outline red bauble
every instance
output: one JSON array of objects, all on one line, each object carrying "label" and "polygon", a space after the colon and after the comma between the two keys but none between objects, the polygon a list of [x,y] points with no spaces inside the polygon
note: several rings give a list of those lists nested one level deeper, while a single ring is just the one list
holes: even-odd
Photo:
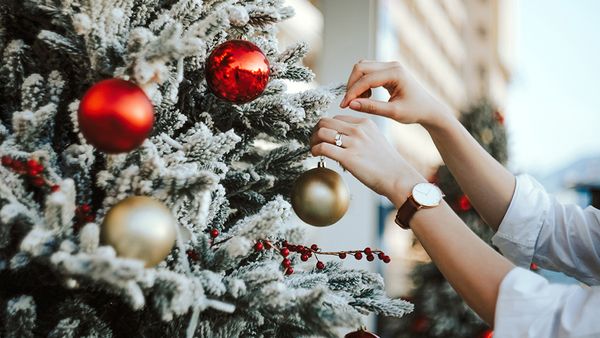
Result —
[{"label": "red bauble", "polygon": [[378,338],[380,337],[372,333],[361,329],[347,334],[343,337],[348,338]]},{"label": "red bauble", "polygon": [[78,118],[80,131],[88,142],[101,151],[108,153],[117,153],[128,152],[136,148],[143,143],[151,131],[154,121],[153,105],[142,89],[135,84],[121,79],[114,78],[101,81],[92,86],[84,95],[79,105]]},{"label": "red bauble", "polygon": [[249,102],[261,95],[265,88],[268,82],[270,73],[269,63],[263,52],[256,45],[244,40],[230,40],[216,47],[211,53],[207,59],[205,69],[205,75],[208,86],[212,93],[222,99],[238,104]]},{"label": "red bauble", "polygon": [[472,207],[469,199],[466,195],[462,195],[459,199],[459,209],[464,212],[469,211]]},{"label": "red bauble", "polygon": [[485,331],[481,334],[481,336],[479,337],[484,338],[492,338],[493,336],[493,331],[489,329]]}]

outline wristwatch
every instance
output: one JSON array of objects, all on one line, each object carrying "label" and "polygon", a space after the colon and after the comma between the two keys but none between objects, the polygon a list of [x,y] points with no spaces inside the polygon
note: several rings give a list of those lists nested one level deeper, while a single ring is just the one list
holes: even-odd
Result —
[{"label": "wristwatch", "polygon": [[419,183],[413,187],[411,195],[408,198],[400,208],[396,216],[395,221],[402,229],[409,229],[409,222],[417,211],[423,208],[429,208],[437,206],[440,204],[444,196],[442,192],[436,185],[429,183]]}]

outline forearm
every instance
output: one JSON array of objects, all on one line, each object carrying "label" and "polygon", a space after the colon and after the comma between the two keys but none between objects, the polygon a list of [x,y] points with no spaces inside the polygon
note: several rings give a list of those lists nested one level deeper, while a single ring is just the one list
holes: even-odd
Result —
[{"label": "forearm", "polygon": [[411,228],[429,255],[452,286],[475,312],[490,325],[493,326],[495,309],[499,287],[504,277],[514,266],[506,259],[496,252],[473,233],[451,209],[448,204],[444,203],[437,207],[429,209],[422,209],[417,212],[410,223]]},{"label": "forearm", "polygon": [[469,198],[472,204],[487,224],[496,231],[505,214],[511,201],[515,186],[515,177],[508,170],[485,151],[452,114],[443,114],[436,122],[426,126],[444,161],[462,189]]}]

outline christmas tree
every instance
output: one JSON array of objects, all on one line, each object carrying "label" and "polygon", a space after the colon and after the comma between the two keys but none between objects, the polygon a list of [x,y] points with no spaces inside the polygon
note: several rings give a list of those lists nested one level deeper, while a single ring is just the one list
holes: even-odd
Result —
[{"label": "christmas tree", "polygon": [[411,311],[411,303],[386,298],[381,276],[364,271],[344,270],[338,261],[325,263],[317,258],[326,253],[316,246],[302,246],[302,229],[289,225],[290,207],[288,202],[292,183],[304,170],[302,162],[308,155],[308,137],[320,115],[344,88],[335,86],[294,93],[286,91],[286,81],[311,81],[314,74],[300,63],[308,48],[301,42],[280,52],[276,38],[276,24],[294,13],[279,0],[6,0],[0,2],[0,157],[0,336],[5,337],[239,337],[339,336],[339,329],[360,326],[365,313],[399,316]]},{"label": "christmas tree", "polygon": [[[459,337],[476,337],[487,338],[491,333],[488,326],[467,306],[446,280],[434,263],[428,262],[417,265],[411,273],[415,287],[407,298],[415,304],[415,312],[399,320],[383,320],[382,324],[386,333],[382,337],[420,337],[424,338]],[[483,100],[461,114],[461,121],[464,126],[485,150],[501,163],[505,163],[507,159],[507,139],[503,116],[488,100]],[[438,170],[433,180],[446,195],[445,199],[453,209],[474,232],[490,245],[493,232],[483,221],[472,207],[468,199],[452,176],[447,167],[441,166]]]}]

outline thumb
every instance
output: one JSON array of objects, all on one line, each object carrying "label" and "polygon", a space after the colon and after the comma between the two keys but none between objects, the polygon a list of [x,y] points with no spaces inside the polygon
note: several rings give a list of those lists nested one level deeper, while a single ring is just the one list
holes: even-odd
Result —
[{"label": "thumb", "polygon": [[392,118],[395,113],[396,109],[393,105],[398,103],[396,102],[393,104],[389,102],[385,102],[366,98],[359,98],[351,101],[349,105],[350,108],[357,111],[383,116]]}]

